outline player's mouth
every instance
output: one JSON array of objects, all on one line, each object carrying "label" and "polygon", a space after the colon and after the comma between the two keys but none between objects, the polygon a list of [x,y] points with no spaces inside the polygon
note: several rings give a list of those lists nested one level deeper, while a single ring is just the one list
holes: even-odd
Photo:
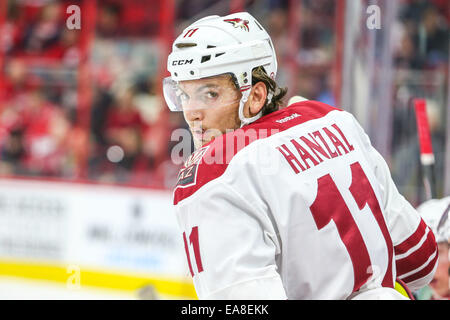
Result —
[{"label": "player's mouth", "polygon": [[195,139],[200,140],[202,140],[201,141],[205,139],[205,135],[206,129],[198,128],[192,128],[191,131]]}]

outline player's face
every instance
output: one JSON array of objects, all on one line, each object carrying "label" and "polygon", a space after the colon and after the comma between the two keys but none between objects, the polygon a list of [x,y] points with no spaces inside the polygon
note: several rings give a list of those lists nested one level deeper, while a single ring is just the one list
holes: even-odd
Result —
[{"label": "player's face", "polygon": [[179,96],[182,102],[184,116],[189,126],[193,136],[195,147],[198,148],[209,142],[214,138],[223,134],[228,130],[234,130],[240,128],[240,122],[238,114],[239,101],[241,97],[241,93],[236,88],[228,75],[213,77],[196,80],[184,81],[179,84],[180,91]]}]

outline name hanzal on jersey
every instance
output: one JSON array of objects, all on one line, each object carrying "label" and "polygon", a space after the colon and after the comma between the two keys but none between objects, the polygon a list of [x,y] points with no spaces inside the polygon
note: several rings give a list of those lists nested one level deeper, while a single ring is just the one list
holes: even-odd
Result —
[{"label": "name hanzal on jersey", "polygon": [[[316,166],[325,160],[338,157],[348,153],[354,150],[354,146],[350,144],[340,128],[335,123],[329,127],[323,127],[322,129],[303,135],[297,139],[290,140],[289,148],[287,144],[280,144],[276,149],[282,154],[293,170],[297,174],[310,168],[310,165]],[[298,152],[295,153],[290,149],[294,149]]]},{"label": "name hanzal on jersey", "polygon": [[[353,151],[354,147],[349,142],[337,124],[332,125],[303,135],[297,139],[292,139],[289,144],[283,143],[275,148],[280,152],[296,174],[306,170],[312,166],[316,166],[325,160],[338,157]],[[281,131],[278,128],[264,129],[252,129],[242,130],[241,134],[224,135],[216,139],[222,140],[220,144],[224,146],[223,148],[213,148],[210,153],[205,154],[209,147],[208,145],[195,151],[186,161],[178,177],[178,181],[180,185],[186,185],[195,182],[194,179],[197,168],[200,163],[211,164],[229,164],[231,160],[238,151],[250,143],[256,140],[269,137]]]}]

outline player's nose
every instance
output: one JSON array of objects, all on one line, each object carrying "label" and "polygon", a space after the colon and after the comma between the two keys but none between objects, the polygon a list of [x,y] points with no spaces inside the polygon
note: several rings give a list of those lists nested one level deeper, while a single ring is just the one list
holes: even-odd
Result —
[{"label": "player's nose", "polygon": [[198,121],[202,121],[204,118],[204,112],[202,109],[196,108],[184,108],[183,111],[185,115],[186,120],[191,121],[189,122]]}]

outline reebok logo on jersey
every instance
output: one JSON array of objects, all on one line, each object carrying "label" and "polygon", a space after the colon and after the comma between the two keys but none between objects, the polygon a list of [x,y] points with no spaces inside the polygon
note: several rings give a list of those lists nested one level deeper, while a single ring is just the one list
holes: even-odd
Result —
[{"label": "reebok logo on jersey", "polygon": [[299,117],[300,117],[300,115],[296,113],[293,114],[282,119],[276,120],[276,122],[281,124],[296,118]]},{"label": "reebok logo on jersey", "polygon": [[186,161],[183,168],[180,171],[178,175],[178,179],[177,186],[186,186],[191,184],[195,184],[197,172],[198,165],[209,147],[209,146],[201,148],[192,153]]}]

